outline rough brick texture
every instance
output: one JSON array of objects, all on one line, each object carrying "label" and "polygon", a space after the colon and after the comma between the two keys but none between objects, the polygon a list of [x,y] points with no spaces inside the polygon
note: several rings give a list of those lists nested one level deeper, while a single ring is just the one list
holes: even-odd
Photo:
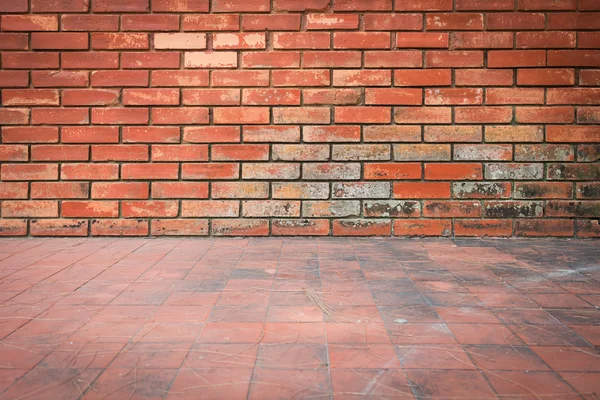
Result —
[{"label": "rough brick texture", "polygon": [[600,237],[600,1],[548,0],[66,0],[56,1],[0,0],[1,101],[0,186],[0,236],[288,235],[515,236]]}]

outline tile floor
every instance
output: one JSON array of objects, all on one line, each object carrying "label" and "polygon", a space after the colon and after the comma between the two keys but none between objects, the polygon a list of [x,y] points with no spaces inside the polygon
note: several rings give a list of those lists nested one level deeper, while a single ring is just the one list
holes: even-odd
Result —
[{"label": "tile floor", "polygon": [[338,239],[0,239],[0,399],[9,399],[345,399],[600,399],[600,242],[555,240]]}]

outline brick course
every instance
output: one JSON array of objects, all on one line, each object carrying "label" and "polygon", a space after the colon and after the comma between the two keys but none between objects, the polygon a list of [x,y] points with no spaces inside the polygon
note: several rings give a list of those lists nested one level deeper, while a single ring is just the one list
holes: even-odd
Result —
[{"label": "brick course", "polygon": [[0,236],[292,235],[387,236],[530,236],[599,237],[600,229],[600,1],[514,0],[188,0],[12,0],[0,2],[0,139]]}]

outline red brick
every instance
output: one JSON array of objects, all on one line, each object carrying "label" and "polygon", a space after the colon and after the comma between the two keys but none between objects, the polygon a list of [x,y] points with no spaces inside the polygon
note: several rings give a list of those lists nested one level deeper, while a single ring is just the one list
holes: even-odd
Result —
[{"label": "red brick", "polygon": [[31,124],[43,124],[54,125],[71,124],[76,125],[89,123],[89,108],[66,108],[62,109],[50,108],[33,108],[31,114]]},{"label": "red brick", "polygon": [[482,165],[478,163],[426,163],[424,171],[426,180],[482,180],[483,178]]},{"label": "red brick", "polygon": [[489,50],[487,66],[490,68],[504,68],[527,67],[542,67],[546,65],[546,52],[542,50],[495,50],[490,52]]},{"label": "red brick", "polygon": [[327,30],[332,29],[347,30],[358,29],[359,25],[359,16],[355,14],[342,15],[340,14],[307,14],[306,19],[306,28],[309,30]]},{"label": "red brick", "polygon": [[145,126],[141,127],[122,127],[122,141],[125,143],[134,143],[138,142],[147,143],[176,143],[180,141],[180,131],[178,127],[150,127]]},{"label": "red brick", "polygon": [[56,49],[73,50],[85,50],[89,48],[88,33],[59,33],[35,32],[31,34],[31,48],[35,50],[52,50]]},{"label": "red brick", "polygon": [[62,15],[60,21],[62,31],[81,31],[85,32],[102,31],[118,31],[119,27],[119,15],[107,15],[79,14],[77,15]]},{"label": "red brick", "polygon": [[124,218],[133,218],[156,217],[173,217],[177,216],[178,210],[178,201],[152,201],[138,200],[136,201],[123,201],[121,205],[121,213]]},{"label": "red brick", "polygon": [[33,236],[88,236],[88,226],[89,222],[86,220],[58,219],[41,219],[39,220],[32,220],[30,224],[30,234]]},{"label": "red brick", "polygon": [[144,182],[112,182],[108,183],[100,182],[94,182],[92,185],[91,197],[94,199],[147,199],[149,196],[149,184]]},{"label": "red brick", "polygon": [[1,17],[2,31],[58,31],[58,17],[55,15],[4,15]]},{"label": "red brick", "polygon": [[507,32],[453,32],[450,37],[450,47],[453,49],[471,49],[504,48],[513,48],[513,33]]},{"label": "red brick", "polygon": [[544,130],[542,126],[503,126],[489,126],[485,128],[485,142],[542,142],[544,138]]},{"label": "red brick", "polygon": [[426,67],[431,68],[448,68],[453,67],[457,68],[472,67],[483,67],[483,51],[426,51]]},{"label": "red brick", "polygon": [[577,122],[583,124],[593,124],[600,123],[600,107],[577,107]]},{"label": "red brick", "polygon": [[149,159],[148,145],[92,145],[92,161],[148,161]]},{"label": "red brick", "polygon": [[600,143],[600,131],[597,126],[568,126],[553,125],[547,126],[546,139],[549,142],[581,143]]},{"label": "red brick", "polygon": [[184,105],[239,105],[241,101],[241,93],[240,89],[184,89],[182,95],[182,101]]},{"label": "red brick", "polygon": [[11,220],[0,220],[0,236],[23,236],[27,235],[27,230],[28,220],[19,220],[13,219]]},{"label": "red brick", "polygon": [[181,213],[183,217],[235,217],[239,216],[239,201],[225,200],[205,200],[199,201],[187,200],[183,200]]},{"label": "red brick", "polygon": [[339,0],[334,3],[334,11],[392,11],[392,0]]},{"label": "red brick", "polygon": [[212,198],[219,199],[237,199],[241,198],[256,199],[266,199],[269,195],[269,184],[266,182],[215,182],[211,184],[211,192]]},{"label": "red brick", "polygon": [[325,236],[329,234],[330,228],[329,220],[323,219],[302,219],[298,220],[290,219],[284,219],[278,220],[276,219],[272,221],[272,235],[277,236]]},{"label": "red brick", "polygon": [[160,162],[163,161],[208,161],[208,145],[152,145],[152,160]]},{"label": "red brick", "polygon": [[452,10],[453,6],[453,0],[423,0],[416,2],[412,0],[396,0],[394,10],[397,11],[448,11]]},{"label": "red brick", "polygon": [[145,12],[150,11],[149,4],[149,0],[129,0],[126,2],[119,0],[94,0],[92,6],[92,12]]},{"label": "red brick", "polygon": [[123,31],[175,31],[179,30],[179,15],[153,14],[147,15],[121,15],[121,27]]},{"label": "red brick", "polygon": [[574,120],[574,107],[568,106],[563,107],[516,107],[515,120],[518,123],[572,123]]},{"label": "red brick", "polygon": [[263,219],[238,219],[234,220],[220,219],[216,219],[212,221],[212,234],[216,236],[267,236],[269,233],[269,220]]},{"label": "red brick", "polygon": [[369,163],[364,165],[364,179],[369,180],[398,180],[421,179],[422,175],[420,163]]},{"label": "red brick", "polygon": [[539,88],[534,88],[530,89],[526,88],[490,88],[486,90],[486,104],[496,105],[499,104],[544,104],[544,89]]},{"label": "red brick", "polygon": [[[0,71],[0,88],[11,87],[25,87],[29,86],[29,75],[28,71],[12,70],[6,70],[4,71]],[[44,71],[34,71],[33,77],[38,76],[35,73],[40,73]],[[35,82],[33,86],[37,86]]]},{"label": "red brick", "polygon": [[50,89],[4,89],[2,92],[2,106],[24,106],[59,105],[59,94],[58,90]]},{"label": "red brick", "polygon": [[461,105],[482,104],[483,100],[483,89],[470,89],[448,88],[441,88],[437,89],[425,89],[425,105]]},{"label": "red brick", "polygon": [[329,123],[331,118],[330,115],[330,108],[324,107],[275,107],[273,110],[273,120],[275,124],[320,124]]},{"label": "red brick", "polygon": [[210,0],[153,0],[151,6],[152,4],[152,11],[155,12],[208,12],[209,8]]},{"label": "red brick", "polygon": [[15,200],[2,201],[2,217],[14,218],[15,217],[58,217],[58,201],[42,200],[31,200],[27,201]]},{"label": "red brick", "polygon": [[421,130],[419,126],[387,125],[389,126],[367,126],[363,127],[363,134],[364,142],[421,142]]},{"label": "red brick", "polygon": [[[262,15],[242,15],[242,27],[244,31],[296,31],[300,30],[301,19],[301,15],[285,14],[278,14]],[[298,3],[299,4],[306,4],[306,2]]]},{"label": "red brick", "polygon": [[167,219],[156,219],[152,221],[151,231],[151,235],[158,236],[206,236],[209,232],[208,220],[194,219],[179,220]]},{"label": "red brick", "polygon": [[249,0],[242,2],[234,2],[227,0],[213,0],[212,5],[212,11],[215,12],[266,12],[270,11],[270,0]]},{"label": "red brick", "polygon": [[482,212],[480,203],[476,201],[425,201],[423,207],[423,216],[431,218],[472,218],[481,217]]},{"label": "red brick", "polygon": [[[365,14],[363,18],[364,22],[364,29],[367,31],[390,30],[400,30],[404,31],[409,30],[421,30],[423,26],[423,17],[419,14]],[[419,46],[408,46],[412,48],[417,47],[428,47],[423,45],[423,43],[428,43],[428,38],[439,41],[445,36],[447,46],[447,35],[421,33],[421,41]],[[397,43],[399,42],[398,37],[401,34],[397,33]]]},{"label": "red brick", "polygon": [[94,236],[144,236],[148,235],[149,229],[149,225],[147,220],[132,220],[110,219],[104,219],[100,220],[91,220],[91,234]]},{"label": "red brick", "polygon": [[141,163],[137,164],[121,164],[121,178],[127,180],[149,180],[178,179],[179,164],[172,163],[148,164]]},{"label": "red brick", "polygon": [[517,84],[521,86],[570,86],[575,84],[575,73],[574,69],[560,69],[555,68],[551,69],[519,69],[517,76]]},{"label": "red brick", "polygon": [[330,0],[307,0],[300,2],[293,0],[274,0],[274,11],[321,11],[328,8],[330,4]]},{"label": "red brick", "polygon": [[89,146],[85,145],[58,145],[54,144],[44,145],[40,144],[31,146],[31,161],[87,161],[89,158]]},{"label": "red brick", "polygon": [[516,46],[519,48],[574,48],[576,43],[576,37],[575,32],[561,32],[518,32],[516,35]]},{"label": "red brick", "polygon": [[575,10],[577,7],[577,0],[517,0],[517,10],[535,10],[550,11],[571,10]]},{"label": "red brick", "polygon": [[92,86],[101,87],[116,87],[139,86],[148,86],[149,79],[148,78],[148,71],[135,71],[137,70],[126,71],[118,70],[120,71],[109,70],[107,71],[96,71],[92,72],[91,77]]},{"label": "red brick", "polygon": [[450,236],[452,232],[452,224],[451,220],[435,219],[396,219],[394,222],[394,236]]},{"label": "red brick", "polygon": [[385,88],[367,88],[365,91],[365,104],[388,105],[422,105],[422,89],[407,89]]},{"label": "red brick", "polygon": [[239,16],[234,14],[224,15],[215,15],[200,14],[196,15],[182,15],[182,26],[184,31],[238,31],[240,27],[239,22]]},{"label": "red brick", "polygon": [[483,137],[482,132],[482,128],[479,126],[465,126],[456,125],[452,126],[426,126],[424,133],[424,142],[437,142],[441,143],[448,142],[481,142]]},{"label": "red brick", "polygon": [[300,65],[300,52],[284,52],[286,53],[278,52],[242,52],[242,68],[298,68]]},{"label": "red brick", "polygon": [[300,126],[245,126],[243,129],[243,138],[245,142],[258,142],[269,143],[273,142],[275,143],[282,142],[287,143],[300,142]]},{"label": "red brick", "polygon": [[213,48],[217,50],[234,49],[266,49],[266,37],[264,33],[213,33],[212,38]]},{"label": "red brick", "polygon": [[547,104],[551,105],[558,104],[600,104],[600,89],[590,88],[567,88],[563,89],[547,89]]},{"label": "red brick", "polygon": [[272,71],[272,81],[274,86],[284,87],[309,86],[328,86],[330,83],[330,74],[328,70],[293,70],[287,71],[281,70],[283,71]]},{"label": "red brick", "polygon": [[426,29],[430,31],[441,30],[482,30],[484,26],[484,15],[477,13],[428,13],[426,17]]},{"label": "red brick", "polygon": [[395,182],[393,190],[394,198],[414,199],[433,198],[450,198],[450,183],[446,182]]},{"label": "red brick", "polygon": [[28,147],[24,145],[0,145],[0,161],[28,161],[29,158],[28,153]]},{"label": "red brick", "polygon": [[536,237],[550,236],[557,237],[572,237],[575,231],[574,226],[574,221],[562,220],[516,220],[515,227],[515,236]]},{"label": "red brick", "polygon": [[235,126],[209,126],[205,127],[185,127],[184,130],[183,139],[185,142],[198,143],[221,143],[240,142],[240,128]]},{"label": "red brick", "polygon": [[456,236],[488,236],[497,237],[512,236],[512,220],[475,219],[460,219],[455,221],[454,228],[454,232]]},{"label": "red brick", "polygon": [[182,179],[205,180],[214,180],[237,179],[239,178],[239,164],[233,163],[211,163],[209,164],[182,164]]},{"label": "red brick", "polygon": [[177,52],[172,52],[160,51],[162,52],[145,53],[141,52],[135,53],[131,53],[123,52],[121,55],[121,66],[125,69],[138,69],[142,68],[153,69],[168,69],[179,68],[180,64],[180,54]]},{"label": "red brick", "polygon": [[302,89],[303,104],[308,105],[325,105],[329,104],[334,105],[356,105],[360,102],[361,96],[361,89],[339,89]]},{"label": "red brick", "polygon": [[[52,52],[38,52],[34,53],[24,52],[5,52],[1,54],[2,64],[4,68],[17,69],[55,69],[59,67],[59,54]],[[68,64],[63,66],[63,68],[68,68]]]},{"label": "red brick", "polygon": [[32,71],[32,82],[34,87],[86,87],[89,83],[89,73],[86,71]]},{"label": "red brick", "polygon": [[122,103],[125,105],[179,105],[179,89],[123,89]]},{"label": "red brick", "polygon": [[333,86],[391,86],[391,70],[338,70],[333,72]]},{"label": "red brick", "polygon": [[270,111],[268,107],[241,107],[221,108],[217,107],[213,109],[213,118],[215,124],[269,124],[269,119]]},{"label": "red brick", "polygon": [[120,91],[116,89],[65,89],[62,93],[62,106],[106,106],[117,105],[119,102]]},{"label": "red brick", "polygon": [[273,33],[273,49],[328,49],[330,46],[330,32],[290,32],[288,33]]},{"label": "red brick", "polygon": [[344,220],[334,220],[332,226],[333,236],[380,236],[382,235],[387,236],[391,235],[391,220],[385,220],[377,219],[369,220],[365,219],[361,220],[357,219],[348,219]]},{"label": "red brick", "polygon": [[333,49],[391,49],[391,40],[390,33],[386,32],[337,32],[333,34]]},{"label": "red brick", "polygon": [[545,16],[541,13],[530,13],[521,12],[517,13],[491,13],[487,15],[487,30],[541,30],[545,29]]},{"label": "red brick", "polygon": [[512,86],[513,82],[513,70],[494,70],[472,69],[455,70],[455,84],[458,86]]},{"label": "red brick", "polygon": [[161,107],[152,109],[152,119],[153,123],[158,125],[171,124],[209,124],[209,112],[208,108],[202,107]]},{"label": "red brick", "polygon": [[335,107],[335,123],[391,123],[391,112],[390,107]]},{"label": "red brick", "polygon": [[132,49],[141,50],[149,48],[149,39],[147,34],[143,33],[93,33],[91,36],[91,45],[94,50],[123,50]]},{"label": "red brick", "polygon": [[[66,52],[61,54],[61,66],[65,69],[117,69],[119,65],[119,53],[97,52]],[[122,66],[126,66],[124,62]],[[59,67],[57,64],[55,68]],[[35,68],[40,68],[39,66]]]},{"label": "red brick", "polygon": [[0,4],[0,12],[5,13],[14,13],[27,12],[28,8],[28,1],[26,0],[16,0],[8,2],[4,2]]},{"label": "red brick", "polygon": [[28,198],[28,192],[29,182],[0,182],[0,199],[24,199]]},{"label": "red brick", "polygon": [[303,135],[302,137],[304,142],[360,142],[360,126],[303,126]]},{"label": "red brick", "polygon": [[87,198],[89,190],[89,183],[79,182],[31,182],[31,198],[44,199],[62,199],[60,198],[74,199]]},{"label": "red brick", "polygon": [[119,203],[116,201],[63,201],[61,207],[61,213],[62,217],[79,218],[85,217],[86,218],[103,218],[118,217],[119,211]]},{"label": "red brick", "polygon": [[[577,32],[578,40],[578,48],[589,48],[594,49],[600,47],[599,43],[600,39],[600,32]],[[570,46],[573,47],[575,46]]]},{"label": "red brick", "polygon": [[118,174],[119,166],[116,164],[93,164],[71,163],[61,165],[61,180],[114,180],[118,179]]},{"label": "red brick", "polygon": [[[27,33],[0,33],[0,50],[29,50],[29,39]],[[31,34],[34,35],[34,33]]]},{"label": "red brick", "polygon": [[450,86],[452,78],[450,69],[428,70],[406,70],[398,69],[394,71],[394,86]]},{"label": "red brick", "polygon": [[94,108],[92,111],[92,124],[147,124],[149,120],[148,109],[146,108]]},{"label": "red brick", "polygon": [[219,161],[234,161],[241,160],[245,161],[252,160],[269,160],[269,145],[232,144],[220,144],[212,146],[211,155],[212,160]]},{"label": "red brick", "polygon": [[512,119],[512,107],[492,107],[461,107],[455,109],[455,123],[509,123]]},{"label": "red brick", "polygon": [[426,123],[435,124],[450,123],[452,118],[451,107],[394,107],[394,119],[396,123],[411,124],[419,124]]},{"label": "red brick", "polygon": [[3,163],[1,166],[1,175],[3,181],[25,181],[48,180],[58,180],[58,164],[13,164]]},{"label": "red brick", "polygon": [[456,0],[456,9],[463,11],[509,11],[514,10],[515,6],[515,0]]},{"label": "red brick", "polygon": [[355,51],[338,51],[334,52],[326,51],[306,51],[303,55],[303,68],[353,68],[360,67],[362,62],[361,59],[361,52]]},{"label": "red brick", "polygon": [[548,50],[548,66],[557,67],[557,66],[572,67],[600,67],[600,52],[596,50]]},{"label": "red brick", "polygon": [[152,198],[171,198],[175,199],[180,198],[208,198],[208,183],[204,182],[152,182]]},{"label": "red brick", "polygon": [[29,109],[19,108],[0,108],[0,125],[18,125],[27,124],[29,119]]},{"label": "red brick", "polygon": [[233,87],[240,87],[269,86],[269,71],[264,71],[260,70],[256,71],[249,70],[217,70],[212,72],[211,77],[212,86]]}]

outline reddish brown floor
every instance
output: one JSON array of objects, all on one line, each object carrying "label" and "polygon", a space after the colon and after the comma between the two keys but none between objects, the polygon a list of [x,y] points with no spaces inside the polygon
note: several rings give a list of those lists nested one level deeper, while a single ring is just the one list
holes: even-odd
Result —
[{"label": "reddish brown floor", "polygon": [[600,241],[525,240],[403,240],[381,239],[82,239],[21,239],[0,241],[0,399],[299,399],[432,398],[507,399],[599,399],[600,391]]}]

